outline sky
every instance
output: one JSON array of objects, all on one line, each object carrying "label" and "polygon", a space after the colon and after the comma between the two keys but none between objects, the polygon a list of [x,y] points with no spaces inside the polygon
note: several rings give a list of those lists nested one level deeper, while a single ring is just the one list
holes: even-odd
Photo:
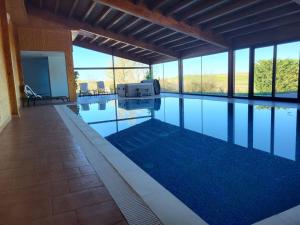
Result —
[{"label": "sky", "polygon": [[[202,57],[199,57],[183,60],[184,74],[201,74],[201,59],[202,61],[202,70],[203,74],[227,74],[228,69],[227,60],[229,55],[226,52]],[[73,50],[74,68],[83,67],[112,67],[112,56],[110,55],[74,46]],[[300,49],[300,41],[286,44],[280,44],[277,48],[277,58],[294,58],[299,59]],[[236,51],[235,61],[236,59],[235,72],[248,72],[249,68],[249,49],[242,49]],[[164,67],[161,65],[154,66],[154,76],[159,74],[162,78],[162,71],[164,71],[164,77],[178,76],[178,61],[164,63]],[[255,61],[262,59],[268,59],[272,58],[273,52],[273,47],[263,47],[255,49]],[[99,71],[81,71],[80,79],[91,80],[99,80],[99,76],[103,77],[107,73],[97,70]]]}]

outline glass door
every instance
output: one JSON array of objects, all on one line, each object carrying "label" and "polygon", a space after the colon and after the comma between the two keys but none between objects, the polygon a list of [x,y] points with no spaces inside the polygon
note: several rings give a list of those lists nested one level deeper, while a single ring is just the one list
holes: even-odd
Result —
[{"label": "glass door", "polygon": [[274,46],[267,46],[269,47],[256,48],[254,54],[254,96],[268,97],[272,97],[272,84],[273,66],[274,50]]},{"label": "glass door", "polygon": [[298,97],[298,87],[299,65],[300,43],[300,41],[294,42],[283,44],[277,45],[276,71],[276,80],[275,97],[282,98],[290,98],[294,99]]}]

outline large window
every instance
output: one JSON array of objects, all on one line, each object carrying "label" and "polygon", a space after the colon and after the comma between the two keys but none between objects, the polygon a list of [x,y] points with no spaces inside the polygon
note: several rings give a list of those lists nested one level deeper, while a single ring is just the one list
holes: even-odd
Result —
[{"label": "large window", "polygon": [[[78,73],[78,77],[77,84],[83,83],[88,83],[88,88],[90,91],[97,90],[97,82],[99,81],[103,81],[104,85],[105,92],[108,93],[112,94],[114,93],[114,89],[113,70],[111,69],[100,69],[102,70],[96,69],[77,69],[76,72]],[[80,89],[79,85],[77,85],[77,91],[78,93]]]},{"label": "large window", "polygon": [[202,90],[201,85],[202,87],[201,81],[202,79],[201,74],[202,76],[201,67],[201,62],[202,58],[200,57],[195,57],[197,58],[192,58],[183,60],[183,88],[184,92],[189,93],[196,93],[201,94],[202,92]]},{"label": "large window", "polygon": [[73,55],[74,67],[77,68],[99,67],[112,67],[112,56],[107,54],[102,53],[75,46],[73,46]]},{"label": "large window", "polygon": [[254,79],[254,95],[259,96],[271,96],[272,94],[272,84],[273,62],[274,47],[270,46],[268,47],[257,48],[256,47],[255,52]]},{"label": "large window", "polygon": [[225,53],[221,53],[205,56],[202,57],[202,93],[212,95],[227,95],[228,79],[228,52],[223,52]]},{"label": "large window", "polygon": [[153,65],[153,78],[157,79],[160,81],[161,89],[162,92],[178,92],[179,90],[178,70],[178,61],[174,61],[165,63],[159,64],[157,64]]},{"label": "large window", "polygon": [[149,67],[148,65],[130,60],[90,50],[75,46],[73,47],[73,53],[75,72],[77,76],[77,91],[79,93],[80,83],[87,83],[90,93],[98,89],[97,82],[104,82],[104,87],[105,93],[111,94],[115,93],[116,88],[114,84],[116,85],[122,83],[138,83],[145,79],[150,78]]},{"label": "large window", "polygon": [[300,42],[295,42],[291,43],[277,45],[277,50],[276,73],[276,91],[275,96],[278,97],[293,98],[297,98],[298,85],[299,65]]},{"label": "large window", "polygon": [[187,93],[205,94],[212,95],[227,95],[228,77],[228,52],[223,52],[225,53],[221,53],[183,60],[183,84],[184,92]]},{"label": "large window", "polygon": [[139,83],[146,78],[149,73],[149,69],[117,69],[116,67],[115,72],[115,77],[116,85],[118,84],[135,83]]},{"label": "large window", "polygon": [[234,54],[235,54],[234,73],[234,95],[237,96],[246,97],[248,96],[249,82],[249,48],[245,49],[236,50]]}]

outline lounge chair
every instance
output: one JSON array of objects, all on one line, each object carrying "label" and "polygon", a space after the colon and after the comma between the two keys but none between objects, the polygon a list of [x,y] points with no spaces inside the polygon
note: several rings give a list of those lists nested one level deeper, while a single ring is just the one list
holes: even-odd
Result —
[{"label": "lounge chair", "polygon": [[90,95],[90,91],[88,89],[88,83],[81,83],[79,84],[80,90],[79,96],[85,96]]},{"label": "lounge chair", "polygon": [[30,106],[30,101],[34,103],[32,104],[35,105],[37,100],[50,101],[52,102],[52,100],[60,100],[64,102],[66,102],[70,101],[69,97],[65,96],[42,96],[34,92],[30,86],[28,85],[24,85],[24,91],[25,97],[23,99],[23,106],[25,106],[25,102],[27,102],[27,106]]},{"label": "lounge chair", "polygon": [[25,100],[27,101],[27,106],[31,105],[30,104],[30,101],[33,101],[34,105],[35,105],[37,99],[42,99],[42,96],[37,94],[32,90],[30,86],[26,85],[24,85],[24,91],[25,97],[23,103],[24,106]]},{"label": "lounge chair", "polygon": [[102,94],[106,94],[105,87],[105,85],[103,81],[99,81],[98,83],[97,81],[97,87],[96,94],[99,94],[97,95]]}]

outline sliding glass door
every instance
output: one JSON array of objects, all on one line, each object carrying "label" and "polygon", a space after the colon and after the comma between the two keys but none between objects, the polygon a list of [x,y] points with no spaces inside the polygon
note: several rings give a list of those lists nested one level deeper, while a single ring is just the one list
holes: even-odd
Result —
[{"label": "sliding glass door", "polygon": [[254,59],[254,96],[272,97],[272,84],[273,64],[274,52],[274,48],[273,46],[269,46],[269,47],[256,48],[254,54],[255,52]]},{"label": "sliding glass door", "polygon": [[277,45],[277,49],[276,70],[276,88],[275,97],[284,98],[297,98],[298,94],[297,95],[298,87],[299,64],[300,42],[295,42],[284,44]]},{"label": "sliding glass door", "polygon": [[294,42],[259,48],[255,48],[254,53],[254,96],[259,97],[268,97],[286,99],[294,99],[298,98],[299,68],[300,40],[299,42]]}]

